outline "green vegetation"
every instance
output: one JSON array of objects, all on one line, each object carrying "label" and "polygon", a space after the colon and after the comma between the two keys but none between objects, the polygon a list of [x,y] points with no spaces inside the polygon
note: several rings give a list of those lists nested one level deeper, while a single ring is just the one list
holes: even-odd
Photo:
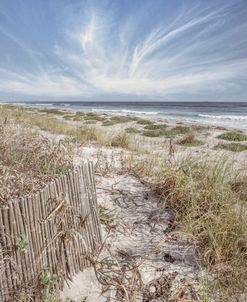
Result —
[{"label": "green vegetation", "polygon": [[80,111],[77,111],[76,114],[76,116],[81,116],[81,117],[85,116],[85,113]]},{"label": "green vegetation", "polygon": [[17,244],[17,248],[21,251],[23,252],[27,250],[29,244],[27,240],[25,239],[21,239]]},{"label": "green vegetation", "polygon": [[247,145],[242,144],[238,143],[230,143],[226,144],[220,143],[214,148],[219,149],[223,149],[231,151],[236,152],[246,151],[247,149]]},{"label": "green vegetation", "polygon": [[128,133],[130,133],[137,134],[141,132],[141,131],[135,128],[131,127],[127,128],[124,130]]},{"label": "green vegetation", "polygon": [[102,122],[102,126],[111,126],[116,124],[116,122],[110,120],[106,120]]},{"label": "green vegetation", "polygon": [[87,112],[86,114],[85,112],[84,119],[86,120],[90,120],[103,121],[106,119],[104,118],[99,115],[92,112]]},{"label": "green vegetation", "polygon": [[95,120],[88,120],[83,123],[87,125],[90,124],[95,124],[98,122]]},{"label": "green vegetation", "polygon": [[163,136],[163,132],[162,131],[158,129],[159,130],[149,130],[143,131],[142,135],[148,137],[158,137]]},{"label": "green vegetation", "polygon": [[149,124],[151,125],[147,125],[143,128],[145,129],[150,130],[161,130],[166,128],[168,126],[164,124]]},{"label": "green vegetation", "polygon": [[146,125],[150,125],[154,124],[154,122],[150,120],[144,119],[139,119],[137,122],[137,124]]},{"label": "green vegetation", "polygon": [[[246,264],[247,258],[247,232],[246,215],[245,210],[241,207],[242,201],[239,193],[234,190],[230,179],[236,182],[236,178],[232,173],[232,168],[223,162],[209,165],[206,163],[188,160],[174,163],[170,163],[158,156],[147,156],[140,160],[132,156],[126,164],[126,168],[128,172],[138,176],[142,180],[149,180],[150,186],[154,191],[164,198],[164,205],[174,210],[176,214],[176,219],[192,237],[196,243],[201,256],[202,265],[206,268],[210,275],[215,277],[211,282],[209,277],[208,298],[212,294],[218,296],[217,301],[228,301],[228,298],[242,293],[246,293],[247,285],[247,268]],[[219,292],[211,293],[216,287]]]},{"label": "green vegetation", "polygon": [[180,134],[185,134],[191,131],[190,127],[186,126],[178,125],[180,126],[177,126],[171,129],[172,133],[173,131],[174,133],[179,135]]},{"label": "green vegetation", "polygon": [[56,115],[64,115],[65,113],[66,112],[57,109],[51,108],[46,108],[44,109],[40,109],[39,112],[44,113]]},{"label": "green vegetation", "polygon": [[112,211],[101,205],[98,205],[99,218],[101,223],[102,224],[108,227],[113,227],[114,225],[114,218],[113,211]]},{"label": "green vegetation", "polygon": [[110,118],[111,121],[117,124],[118,123],[126,123],[132,121],[132,118],[127,116],[114,116]]},{"label": "green vegetation", "polygon": [[63,119],[68,120],[72,120],[76,117],[73,115],[65,115],[64,114]]},{"label": "green vegetation", "polygon": [[38,301],[43,302],[56,302],[57,300],[53,292],[55,287],[59,282],[59,277],[55,274],[52,273],[48,271],[44,271],[40,276],[40,277],[39,281],[42,288],[42,298]]},{"label": "green vegetation", "polygon": [[204,144],[205,143],[200,140],[196,139],[194,135],[192,134],[188,134],[190,135],[187,135],[181,140],[179,142],[180,145],[191,147],[195,146],[199,146]]},{"label": "green vegetation", "polygon": [[164,129],[150,130],[143,131],[142,135],[148,137],[163,137],[172,138],[176,136],[176,132],[175,132],[172,130],[168,129],[166,130],[164,126]]},{"label": "green vegetation", "polygon": [[227,140],[232,141],[243,141],[247,140],[247,136],[244,134],[237,132],[227,132],[225,133],[224,133],[218,136],[219,139]]}]

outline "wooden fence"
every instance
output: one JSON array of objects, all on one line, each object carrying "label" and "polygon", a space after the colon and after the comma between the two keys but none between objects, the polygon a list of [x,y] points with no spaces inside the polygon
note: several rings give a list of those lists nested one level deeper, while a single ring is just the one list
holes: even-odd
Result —
[{"label": "wooden fence", "polygon": [[34,291],[39,285],[43,273],[44,277],[43,284],[48,281],[46,276],[56,274],[60,279],[60,287],[63,282],[90,265],[86,257],[87,253],[94,251],[101,242],[101,236],[99,220],[97,212],[96,195],[93,168],[91,163],[86,163],[67,175],[61,176],[36,193],[9,202],[0,209],[0,301],[17,301],[21,296],[35,295]]}]

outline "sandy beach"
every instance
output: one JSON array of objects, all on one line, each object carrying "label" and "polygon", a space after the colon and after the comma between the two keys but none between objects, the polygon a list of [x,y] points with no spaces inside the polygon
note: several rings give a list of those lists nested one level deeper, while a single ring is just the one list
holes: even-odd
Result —
[{"label": "sandy beach", "polygon": [[[16,125],[20,126],[20,132],[27,128],[52,142],[65,142],[70,146],[69,150],[73,166],[77,166],[86,160],[94,162],[96,177],[96,188],[105,246],[99,257],[102,267],[107,258],[117,262],[112,270],[127,282],[133,280],[136,301],[202,301],[203,291],[210,297],[212,285],[227,268],[222,260],[219,266],[211,264],[205,265],[202,257],[218,257],[218,253],[224,253],[211,245],[209,238],[202,248],[201,243],[206,241],[199,236],[207,238],[206,229],[201,233],[196,229],[205,227],[200,220],[205,214],[203,210],[205,203],[209,209],[216,200],[212,193],[206,195],[205,190],[212,190],[219,197],[225,189],[220,187],[222,179],[215,177],[215,184],[202,183],[208,178],[208,182],[213,182],[210,167],[214,168],[220,162],[222,166],[229,165],[231,170],[222,177],[229,182],[235,180],[235,173],[244,180],[247,164],[247,132],[240,129],[227,129],[223,127],[200,125],[196,123],[186,123],[179,121],[137,117],[128,115],[122,116],[103,113],[82,112],[63,109],[1,106],[1,122],[12,129],[17,129]],[[90,268],[75,276],[68,282],[60,293],[60,301],[76,301],[99,302],[115,300],[119,292],[111,272],[107,276],[111,281],[111,285],[103,286],[95,274],[95,268]],[[205,201],[193,201],[188,197],[198,195],[193,190],[199,190]],[[129,265],[132,273],[128,277],[122,275],[123,265]],[[192,182],[202,171],[205,175],[194,188]],[[209,288],[204,284],[205,280],[212,283]],[[190,208],[193,202],[198,202],[194,209]],[[197,225],[192,223],[190,219],[201,222]],[[177,184],[186,182],[185,188]],[[138,268],[139,278],[136,274],[134,268]],[[240,295],[241,302],[246,298]],[[200,164],[200,168],[193,167]]]}]

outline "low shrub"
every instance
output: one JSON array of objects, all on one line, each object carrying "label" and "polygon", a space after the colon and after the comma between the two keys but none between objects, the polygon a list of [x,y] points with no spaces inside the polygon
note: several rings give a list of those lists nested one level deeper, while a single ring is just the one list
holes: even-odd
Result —
[{"label": "low shrub", "polygon": [[218,136],[217,137],[217,138],[225,140],[234,141],[243,141],[247,140],[247,136],[245,134],[237,132],[227,132],[222,134]]}]

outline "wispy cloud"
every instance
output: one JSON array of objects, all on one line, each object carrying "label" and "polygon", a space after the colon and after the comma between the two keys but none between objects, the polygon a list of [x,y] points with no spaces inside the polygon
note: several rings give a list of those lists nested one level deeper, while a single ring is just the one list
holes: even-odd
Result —
[{"label": "wispy cloud", "polygon": [[246,71],[247,65],[247,38],[244,34],[247,29],[247,22],[242,15],[247,12],[247,5],[242,1],[218,1],[207,4],[203,1],[192,2],[175,1],[179,3],[167,12],[163,2],[156,1],[153,5],[159,7],[161,11],[157,13],[157,19],[150,21],[142,9],[138,13],[138,7],[127,5],[114,6],[104,1],[104,5],[95,4],[92,0],[89,10],[83,4],[73,16],[73,22],[68,22],[63,30],[63,40],[56,41],[43,52],[29,46],[21,39],[0,25],[0,33],[13,42],[30,56],[33,64],[28,70],[17,70],[4,68],[0,69],[0,91],[7,93],[61,97],[62,96],[79,96],[83,97],[113,94],[148,95],[163,97],[192,95],[205,99],[212,99],[215,94],[226,100],[234,91],[239,98],[245,98],[244,86],[240,83],[247,79]]}]

